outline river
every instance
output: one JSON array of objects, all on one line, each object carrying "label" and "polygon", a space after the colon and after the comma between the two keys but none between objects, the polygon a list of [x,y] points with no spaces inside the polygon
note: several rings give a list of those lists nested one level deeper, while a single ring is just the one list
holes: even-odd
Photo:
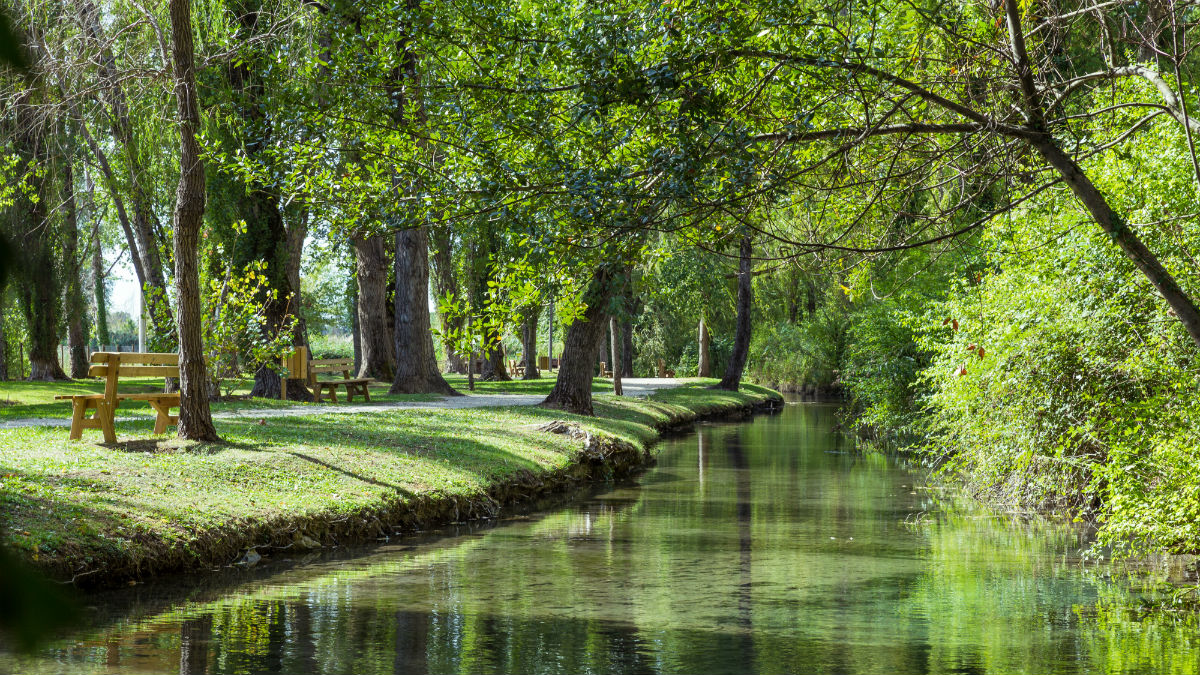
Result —
[{"label": "river", "polygon": [[702,424],[695,433],[662,442],[657,465],[632,483],[603,488],[546,511],[366,549],[287,560],[285,551],[260,570],[192,575],[88,596],[90,627],[30,658],[0,657],[0,668],[27,673],[417,673],[575,673],[720,672],[945,673],[1197,672],[1200,668],[1200,629],[1195,611],[1147,611],[1147,591],[1104,566],[1080,561],[1089,534],[1069,524],[1009,517],[958,501],[891,458],[858,452],[836,429],[836,407],[791,403],[779,414],[739,424]]}]

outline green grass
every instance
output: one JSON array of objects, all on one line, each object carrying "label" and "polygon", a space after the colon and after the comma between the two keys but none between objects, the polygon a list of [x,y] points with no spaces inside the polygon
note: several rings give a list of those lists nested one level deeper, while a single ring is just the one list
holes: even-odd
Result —
[{"label": "green grass", "polygon": [[596,397],[596,418],[584,418],[531,406],[457,410],[391,410],[359,414],[327,414],[256,419],[217,419],[222,444],[194,444],[152,434],[150,419],[117,422],[118,444],[99,445],[99,432],[87,431],[82,442],[68,442],[66,429],[44,427],[0,430],[0,521],[9,545],[62,576],[104,560],[153,560],[165,550],[185,551],[224,532],[237,533],[254,524],[361,513],[393,500],[433,495],[475,495],[518,471],[544,472],[566,467],[580,447],[576,440],[536,430],[536,426],[553,419],[574,420],[595,433],[610,434],[643,446],[658,436],[654,426],[667,420],[761,400],[772,394],[767,390],[747,385],[740,394],[689,386],[660,392],[648,399]]},{"label": "green grass", "polygon": [[[99,378],[56,382],[0,382],[0,420],[11,420],[31,418],[56,419],[69,419],[71,415],[71,402],[54,400],[55,395],[103,394],[104,384]],[[213,402],[212,411],[218,412],[254,409],[274,409],[309,406],[314,404],[261,398],[236,398],[231,400]],[[121,393],[149,393],[163,391],[162,378],[129,378],[120,380],[117,391]],[[423,401],[438,400],[441,396],[417,394],[392,395],[387,393],[389,385],[385,382],[369,386],[373,402],[410,401]],[[139,415],[153,416],[153,412],[148,403],[141,401],[125,401],[120,404],[117,416]],[[234,397],[245,397],[250,392],[251,380],[240,380],[234,390]],[[338,391],[339,402],[345,402],[345,391]],[[330,405],[327,395],[321,404]],[[361,397],[353,403],[362,404]]]},{"label": "green grass", "polygon": [[[99,378],[58,382],[0,381],[0,421],[30,418],[67,419],[71,417],[70,401],[54,401],[55,395],[94,394],[103,393],[104,383]],[[449,375],[445,378],[455,388],[465,393],[486,394],[514,394],[547,395],[554,384],[556,378],[546,376],[530,381],[490,382],[476,381],[474,392],[468,390],[467,377],[462,375]],[[213,412],[259,409],[277,409],[313,405],[304,403],[257,398],[242,398],[212,403]],[[442,397],[436,395],[388,394],[389,383],[378,383],[370,386],[372,402],[423,401],[437,400]],[[122,393],[148,393],[162,391],[162,380],[158,378],[130,378],[121,380],[117,390]],[[118,416],[140,415],[153,416],[153,411],[145,401],[127,401],[120,404]],[[591,389],[595,393],[607,393],[612,391],[612,380],[595,378]],[[233,391],[235,396],[244,396],[249,393],[253,380],[245,379],[236,382]],[[339,402],[345,402],[344,391],[339,391]],[[687,382],[701,382],[693,377]],[[331,404],[326,397],[322,405]],[[364,403],[359,399],[355,399],[356,404]]]}]

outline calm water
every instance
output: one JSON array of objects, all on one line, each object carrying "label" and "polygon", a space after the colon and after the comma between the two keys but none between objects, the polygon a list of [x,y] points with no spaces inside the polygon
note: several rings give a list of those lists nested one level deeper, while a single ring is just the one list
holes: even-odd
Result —
[{"label": "calm water", "polygon": [[888,458],[857,455],[834,431],[835,408],[790,404],[782,414],[743,424],[711,425],[661,446],[658,466],[632,484],[607,490],[568,507],[447,538],[377,548],[356,557],[275,563],[259,572],[185,579],[187,590],[155,585],[90,597],[97,626],[21,663],[0,656],[0,667],[22,672],[344,673],[477,672],[565,673],[586,672],[884,672],[941,673],[1196,672],[1200,667],[1200,630],[1195,612],[1144,612],[1145,599],[1123,582],[1077,559],[1086,536],[1064,525],[1016,522],[953,504]]}]

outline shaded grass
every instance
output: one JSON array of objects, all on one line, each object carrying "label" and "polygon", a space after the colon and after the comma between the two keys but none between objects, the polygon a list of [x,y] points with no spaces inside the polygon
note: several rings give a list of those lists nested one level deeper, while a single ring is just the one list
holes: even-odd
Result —
[{"label": "shaded grass", "polygon": [[166,553],[199,562],[209,560],[212,540],[236,539],[252,524],[275,523],[281,527],[315,518],[330,520],[363,513],[394,500],[480,496],[491,486],[520,474],[541,475],[568,467],[578,456],[580,441],[537,430],[536,426],[552,420],[574,421],[594,434],[619,438],[641,448],[657,438],[659,427],[723,409],[743,407],[776,395],[760,387],[746,386],[741,393],[715,391],[692,385],[641,399],[598,396],[594,419],[528,406],[455,410],[447,409],[393,410],[356,414],[337,413],[255,419],[217,419],[223,444],[198,444],[179,441],[167,435],[153,437],[150,419],[118,421],[117,432],[125,441],[110,445],[97,444],[99,433],[88,432],[83,442],[68,442],[65,428],[0,429],[0,517],[8,544],[61,578],[119,563],[142,574],[153,573]]},{"label": "shaded grass", "polygon": [[[99,378],[56,382],[0,381],[0,421],[31,418],[56,419],[69,419],[71,415],[70,401],[54,401],[54,395],[103,394],[104,384]],[[547,395],[554,385],[557,373],[534,380],[503,382],[476,382],[475,392],[468,392],[467,377],[463,375],[447,375],[446,379],[454,388],[465,393]],[[252,378],[237,381],[233,391],[234,399],[213,402],[212,407],[213,412],[223,412],[243,410],[301,408],[314,404],[247,397],[253,382]],[[390,383],[376,383],[369,386],[372,402],[427,401],[439,400],[442,396],[422,394],[387,394]],[[150,393],[163,391],[162,378],[129,378],[121,380],[117,390],[121,393]],[[146,401],[127,401],[121,403],[117,416],[144,415],[151,417],[154,413]],[[612,392],[612,380],[595,378],[591,390],[597,394]],[[346,402],[344,390],[338,390],[339,403]],[[327,395],[322,405],[330,405]],[[361,398],[357,398],[353,403],[362,404]],[[687,382],[702,382],[694,378]]]}]

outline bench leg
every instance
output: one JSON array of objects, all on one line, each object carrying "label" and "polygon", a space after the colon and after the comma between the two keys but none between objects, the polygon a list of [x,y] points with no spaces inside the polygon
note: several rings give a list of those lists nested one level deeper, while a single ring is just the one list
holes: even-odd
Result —
[{"label": "bench leg", "polygon": [[316,386],[313,388],[314,402],[320,403],[322,399],[322,389],[320,386]]},{"label": "bench leg", "polygon": [[97,402],[97,409],[95,416],[99,419],[105,442],[108,443],[116,443],[116,438],[114,424],[114,420],[115,410],[106,403],[107,402]]},{"label": "bench leg", "polygon": [[337,392],[337,388],[338,387],[334,386],[329,388],[329,395],[331,402],[335,404],[338,403]]},{"label": "bench leg", "polygon": [[161,434],[165,432],[168,426],[177,424],[178,417],[170,414],[170,406],[166,404],[156,401],[150,401],[150,403],[157,413],[154,430],[154,434]]},{"label": "bench leg", "polygon": [[354,398],[355,390],[353,385],[346,385],[345,390],[346,388],[346,398],[347,402],[353,402]]},{"label": "bench leg", "polygon": [[69,437],[70,440],[80,440],[82,436],[83,424],[87,409],[87,401],[83,399],[74,399],[72,402],[73,407],[72,414],[72,422]]},{"label": "bench leg", "polygon": [[367,384],[363,384],[361,388],[361,392],[363,396],[365,401],[370,402],[369,388]]}]

